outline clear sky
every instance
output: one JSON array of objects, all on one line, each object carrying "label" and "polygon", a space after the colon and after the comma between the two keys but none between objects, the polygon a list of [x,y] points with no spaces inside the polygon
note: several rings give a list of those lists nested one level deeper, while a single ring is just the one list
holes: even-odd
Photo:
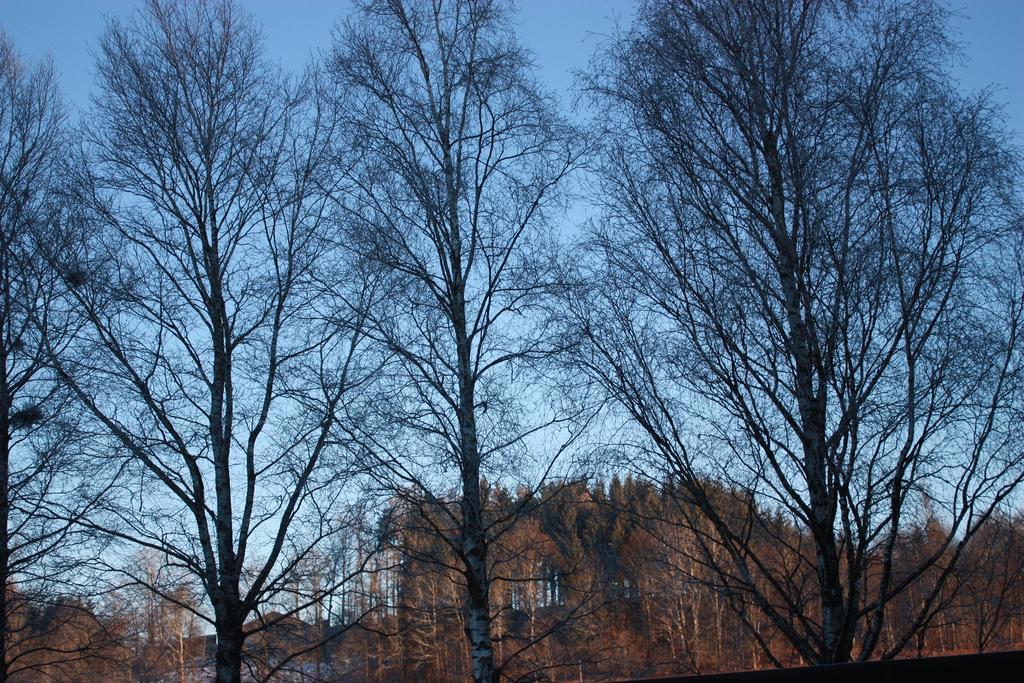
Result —
[{"label": "clear sky", "polygon": [[[0,25],[13,40],[24,57],[34,60],[50,52],[59,71],[67,99],[73,106],[86,107],[93,80],[93,59],[91,53],[104,26],[105,17],[129,16],[143,0],[0,0]],[[616,18],[627,24],[634,6],[630,0],[520,0],[517,20],[521,41],[535,53],[545,81],[567,101],[573,70],[584,67],[595,46],[613,28]],[[349,0],[238,0],[261,22],[269,54],[289,70],[300,71],[313,54],[330,47],[332,27],[351,10]]]},{"label": "clear sky", "polygon": [[[11,36],[23,55],[32,61],[50,52],[60,73],[63,89],[71,106],[86,107],[93,80],[93,61],[90,50],[95,46],[106,17],[129,15],[141,0],[0,0],[0,26]],[[995,86],[995,99],[1006,106],[1009,127],[1018,134],[1018,141],[1024,140],[1024,0],[953,0],[949,5],[960,14],[955,22],[967,62],[955,72],[966,90]],[[573,70],[584,67],[598,42],[610,33],[616,20],[628,25],[635,4],[630,0],[519,0],[519,38],[533,51],[546,83],[568,101]],[[312,54],[329,46],[332,26],[349,11],[349,0],[240,0],[262,23],[269,53],[289,70],[300,70]]]}]

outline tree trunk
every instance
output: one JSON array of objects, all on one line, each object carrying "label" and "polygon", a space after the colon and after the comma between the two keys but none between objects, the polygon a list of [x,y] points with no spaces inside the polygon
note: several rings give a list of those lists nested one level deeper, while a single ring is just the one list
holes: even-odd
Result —
[{"label": "tree trunk", "polygon": [[7,389],[6,356],[5,352],[0,368],[2,387],[0,395],[0,683],[4,683],[8,680],[9,616],[10,607],[9,602],[10,557],[9,550],[10,542],[8,529],[10,512],[10,503],[9,480],[11,439],[10,432],[10,417],[12,401]]},{"label": "tree trunk", "polygon": [[489,588],[486,576],[486,546],[477,539],[466,543],[468,603],[467,607],[468,615],[466,630],[470,642],[473,679],[475,683],[496,683],[498,679],[494,658],[490,627]]},{"label": "tree trunk", "polygon": [[217,646],[215,659],[216,671],[216,683],[241,683],[241,659],[244,636],[241,619],[229,617],[223,621],[218,620],[217,627]]},{"label": "tree trunk", "polygon": [[476,433],[470,412],[471,429],[464,429],[464,445],[468,445],[473,455],[468,459],[462,504],[463,528],[463,547],[468,598],[466,632],[469,640],[474,683],[491,683],[499,680],[495,665],[491,632],[489,581],[487,570],[487,542],[482,513],[482,498],[479,479],[479,463],[476,457]]},{"label": "tree trunk", "polygon": [[497,683],[498,675],[495,665],[491,632],[490,587],[487,564],[488,542],[483,511],[484,502],[480,482],[481,460],[475,416],[475,369],[472,358],[473,347],[468,332],[464,279],[461,260],[461,241],[457,220],[453,182],[449,179],[453,243],[451,267],[454,273],[452,320],[455,336],[459,378],[459,398],[458,415],[463,487],[461,504],[464,560],[468,594],[466,631],[470,643],[473,683]]}]

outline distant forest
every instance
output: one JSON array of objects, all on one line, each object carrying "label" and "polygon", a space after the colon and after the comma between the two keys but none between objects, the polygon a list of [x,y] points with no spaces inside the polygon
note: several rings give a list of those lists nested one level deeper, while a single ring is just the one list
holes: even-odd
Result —
[{"label": "distant forest", "polygon": [[[763,638],[784,667],[809,664],[737,590],[729,590],[702,560],[695,535],[688,531],[675,492],[651,483],[615,478],[610,482],[546,488],[514,530],[494,550],[493,631],[497,658],[512,661],[504,675],[513,680],[589,681],[764,668],[774,665],[758,639]],[[246,641],[246,676],[252,679],[346,681],[451,681],[471,678],[465,633],[465,608],[456,561],[417,512],[398,506],[345,555],[318,556],[281,604],[260,616],[273,626]],[[45,633],[46,645],[90,648],[90,660],[41,669],[64,680],[145,681],[207,681],[216,641],[187,609],[139,588],[118,593],[112,614],[99,617],[80,602],[29,609],[18,616],[23,633]],[[887,613],[881,648],[893,649],[902,633],[916,634],[901,656],[921,656],[1019,649],[1024,641],[1024,521],[997,516],[987,523],[943,590],[925,625],[912,626],[920,603],[950,559],[945,556],[923,581],[894,601]],[[911,525],[901,534],[897,573],[901,578],[941,547],[949,531],[935,518]],[[784,563],[774,534],[788,538],[809,563],[814,560],[812,542],[781,517],[755,539],[751,548]],[[366,572],[314,605],[304,606],[301,596],[332,584],[371,555]],[[502,489],[485,487],[493,515],[508,514],[522,499]],[[742,516],[750,499],[735,491],[720,490],[723,503]],[[163,560],[145,552],[134,559],[154,574]],[[202,598],[182,584],[172,598],[196,603]],[[814,575],[807,571],[794,579],[812,595]],[[277,674],[267,674],[288,656],[294,656]],[[54,661],[55,655],[36,653],[35,662]],[[870,568],[873,581],[884,568]]]},{"label": "distant forest", "polygon": [[51,62],[25,63],[13,37],[0,35],[0,583],[0,683],[40,681],[474,681],[591,681],[1012,649],[1024,647],[1024,179],[1021,153],[990,93],[961,92],[949,71],[959,54],[947,5],[929,0],[643,0],[632,24],[599,42],[573,93],[548,93],[515,33],[517,7],[508,0],[355,0],[329,46],[302,74],[284,73],[264,52],[262,28],[236,0],[146,0],[132,16],[110,19],[98,41],[91,107],[72,121]]}]

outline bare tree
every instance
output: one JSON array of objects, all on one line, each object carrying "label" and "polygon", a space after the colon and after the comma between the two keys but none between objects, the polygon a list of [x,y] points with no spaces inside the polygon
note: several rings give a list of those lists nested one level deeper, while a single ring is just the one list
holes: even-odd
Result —
[{"label": "bare tree", "polygon": [[573,437],[575,416],[550,402],[539,367],[557,349],[544,312],[558,283],[549,218],[583,149],[574,130],[556,115],[553,102],[533,80],[529,58],[511,33],[510,6],[501,0],[457,0],[453,2],[375,0],[358,4],[358,15],[338,33],[330,64],[352,149],[345,161],[350,190],[343,200],[351,232],[347,243],[382,280],[382,295],[366,311],[369,335],[394,359],[381,385],[379,425],[388,438],[360,439],[383,489],[420,513],[402,517],[427,521],[451,552],[450,568],[465,582],[466,627],[475,681],[498,681],[502,666],[494,657],[492,584],[502,578],[488,551],[536,496],[527,496],[511,514],[492,516],[483,484],[485,479],[542,482]]},{"label": "bare tree", "polygon": [[[176,671],[179,683],[194,679],[192,669],[198,661],[201,667],[205,646],[205,638],[199,637],[200,623],[192,611],[181,607],[182,603],[194,605],[201,599],[189,585],[186,572],[178,575],[187,582],[175,587],[173,577],[168,577],[166,563],[159,553],[147,548],[125,558],[125,562],[134,565],[130,572],[146,576],[144,584],[128,586],[112,594],[110,602],[126,622],[126,640],[134,647],[132,673],[136,680],[158,680]],[[148,586],[160,586],[162,592],[175,596],[173,602],[163,598]]]},{"label": "bare tree", "polygon": [[[70,397],[50,369],[43,342],[44,330],[56,347],[64,347],[69,337],[68,320],[60,314],[61,283],[40,255],[40,244],[60,238],[56,220],[62,163],[65,159],[64,108],[59,96],[53,68],[49,61],[30,67],[21,61],[9,39],[0,33],[0,682],[43,663],[50,665],[90,657],[89,648],[62,648],[51,636],[61,627],[57,618],[45,629],[26,617],[30,609],[42,609],[52,598],[57,605],[72,560],[84,558],[71,522],[87,506],[93,487],[87,486],[75,455],[80,431],[73,411],[68,410]],[[62,613],[74,619],[72,602]]]},{"label": "bare tree", "polygon": [[[699,564],[706,565],[774,664],[782,665],[786,649],[770,645],[747,617],[751,605],[772,623],[798,658],[819,663],[897,654],[933,616],[959,556],[992,513],[1011,501],[1024,473],[1020,431],[1022,299],[1018,162],[988,98],[956,94],[944,66],[952,53],[943,9],[931,2],[834,3],[814,0],[652,2],[643,4],[636,26],[598,57],[590,85],[600,105],[610,112],[601,191],[606,220],[595,232],[591,286],[572,302],[581,338],[577,366],[601,386],[632,425],[622,438],[677,490]],[[895,570],[902,528],[933,513],[946,529],[938,546],[910,568]],[[912,585],[922,596],[908,625],[884,649],[879,646],[886,607]]]},{"label": "bare tree", "polygon": [[974,543],[967,550],[958,570],[959,580],[951,586],[955,591],[952,601],[955,609],[949,610],[955,615],[946,620],[952,622],[955,645],[958,632],[967,631],[965,645],[980,653],[987,650],[1006,649],[1009,626],[1015,614],[1020,612],[1021,604],[1016,594],[1024,571],[1024,553],[1021,548],[1020,518],[994,514],[979,531]]},{"label": "bare tree", "polygon": [[[324,163],[333,129],[314,77],[290,83],[264,61],[259,33],[249,16],[230,0],[151,0],[130,22],[111,21],[99,45],[97,96],[85,132],[85,169],[78,187],[80,238],[52,257],[64,272],[72,313],[83,322],[71,356],[56,358],[59,373],[108,438],[95,446],[93,463],[121,468],[110,499],[83,524],[130,546],[152,549],[166,564],[155,572],[110,561],[106,569],[122,572],[125,583],[142,585],[212,625],[217,635],[216,681],[240,681],[245,639],[285,618],[292,610],[265,612],[313,550],[327,543],[345,524],[331,512],[349,497],[345,447],[331,435],[338,415],[354,415],[359,385],[369,373],[360,356],[361,324],[340,299],[325,293],[319,282],[340,279],[326,229],[332,177]],[[183,576],[191,579],[209,603],[205,606],[179,600]],[[287,602],[302,610],[336,587],[318,584],[314,594]],[[354,301],[362,289],[353,279]]]}]

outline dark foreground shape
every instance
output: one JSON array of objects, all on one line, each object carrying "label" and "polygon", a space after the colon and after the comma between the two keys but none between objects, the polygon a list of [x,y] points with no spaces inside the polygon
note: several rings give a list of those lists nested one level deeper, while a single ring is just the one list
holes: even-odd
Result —
[{"label": "dark foreground shape", "polygon": [[880,661],[717,674],[635,680],[629,683],[808,683],[820,681],[830,683],[896,683],[959,680],[975,683],[982,681],[1024,681],[1024,650],[993,653]]}]

